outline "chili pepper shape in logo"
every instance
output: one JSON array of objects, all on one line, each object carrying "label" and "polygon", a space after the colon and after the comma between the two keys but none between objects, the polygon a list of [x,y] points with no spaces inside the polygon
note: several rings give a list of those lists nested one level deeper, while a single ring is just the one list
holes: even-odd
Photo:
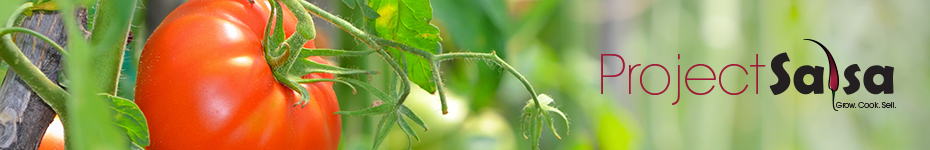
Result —
[{"label": "chili pepper shape in logo", "polygon": [[[832,92],[832,99],[835,104],[835,93],[838,89],[838,73],[836,65],[833,58],[831,54],[826,47],[817,41],[816,41],[812,39],[803,39],[806,40],[811,41],[819,45],[825,52],[829,61],[830,72],[829,83],[829,88]],[[831,104],[832,105],[833,105],[835,111],[839,111],[835,108],[835,105]]]}]

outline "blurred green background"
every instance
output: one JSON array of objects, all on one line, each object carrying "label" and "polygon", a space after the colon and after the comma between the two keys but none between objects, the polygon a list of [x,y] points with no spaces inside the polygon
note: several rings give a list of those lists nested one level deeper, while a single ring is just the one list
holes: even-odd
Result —
[{"label": "blurred green background", "polygon": [[[495,51],[526,76],[538,91],[554,97],[557,106],[569,116],[572,126],[567,130],[563,120],[554,120],[562,139],[557,139],[547,130],[543,130],[542,149],[653,149],[666,150],[689,149],[930,149],[930,113],[926,96],[930,68],[927,61],[930,39],[930,0],[860,0],[838,1],[758,0],[433,0],[434,24],[440,27],[444,52],[466,51],[487,52]],[[530,143],[520,132],[520,111],[530,97],[519,82],[501,69],[478,60],[457,60],[441,64],[450,96],[450,114],[441,116],[438,97],[422,91],[414,91],[406,104],[425,120],[431,130],[419,133],[421,141],[409,142],[400,129],[393,131],[381,149],[406,149],[409,143],[416,149],[529,149]],[[864,70],[871,65],[894,66],[896,79],[895,94],[870,94],[861,86],[857,93],[846,95],[841,89],[835,97],[838,102],[896,102],[896,109],[831,109],[829,89],[824,88],[826,94],[800,94],[791,86],[781,95],[773,95],[768,86],[777,82],[769,63],[776,54],[787,52],[792,60],[783,66],[793,77],[794,69],[805,64],[827,67],[826,56],[818,45],[802,39],[816,39],[830,49],[841,72],[851,64],[859,64],[862,71],[856,74],[861,83]],[[600,94],[600,54],[620,54],[627,64],[660,64],[669,69],[673,79],[668,91],[658,96],[648,95],[636,86],[642,67],[633,72],[632,94],[628,94],[629,70],[619,77],[604,79],[604,94]],[[724,86],[735,89],[741,85],[750,84],[745,93],[735,96],[728,95],[716,87],[709,95],[695,96],[683,87],[680,103],[672,105],[676,98],[676,66],[681,65],[684,71],[695,64],[708,64],[718,75],[725,74]],[[343,116],[342,149],[369,149],[378,117]],[[184,0],[144,0],[137,17],[146,19],[133,22],[134,39],[142,39],[158,25],[159,21]],[[364,45],[322,20],[316,20],[322,37],[317,44],[339,49],[366,49]],[[136,42],[129,49],[119,92],[120,97],[132,97],[136,65],[143,42]],[[340,84],[336,84],[342,110],[356,110],[369,107],[375,99],[362,90],[356,96]],[[309,0],[361,26],[367,23],[360,11],[347,8],[340,0]],[[333,60],[346,67],[386,71],[388,67],[376,56],[366,58]],[[650,68],[644,77],[645,88],[658,92],[666,82],[660,68]],[[604,75],[621,71],[621,62],[611,59],[604,61]],[[759,69],[759,94],[755,94],[755,71],[748,65],[756,63],[755,54],[759,55],[758,62],[767,66]],[[737,71],[719,72],[727,64],[741,64],[749,70],[749,76]],[[709,81],[690,83],[697,90],[719,84]],[[390,82],[382,75],[376,75],[371,82]],[[845,77],[840,77],[840,87],[848,86]],[[701,75],[709,73],[704,70],[694,72]],[[828,73],[823,73],[826,84]]]}]

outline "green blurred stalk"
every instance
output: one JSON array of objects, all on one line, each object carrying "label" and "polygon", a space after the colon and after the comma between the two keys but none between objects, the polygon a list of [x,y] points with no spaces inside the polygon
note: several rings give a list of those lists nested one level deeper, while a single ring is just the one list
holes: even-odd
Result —
[{"label": "green blurred stalk", "polygon": [[90,43],[94,50],[91,55],[93,56],[97,64],[91,69],[99,73],[94,76],[93,80],[102,82],[96,85],[100,90],[101,93],[116,94],[116,88],[123,59],[124,51],[126,44],[124,39],[128,39],[128,34],[137,1],[133,1],[127,2],[119,0],[100,0],[96,14],[98,16],[94,22],[94,26],[90,29],[91,33]]},{"label": "green blurred stalk", "polygon": [[145,16],[147,8],[142,6],[148,0],[141,0],[136,6],[135,16],[133,16],[132,25],[130,30],[133,35],[133,40],[126,49],[128,52],[123,55],[123,59],[122,68],[116,94],[117,96],[133,100],[134,98],[134,90],[138,68],[137,66],[148,35]]},{"label": "green blurred stalk", "polygon": [[[131,21],[137,1],[133,0],[99,0],[94,25],[91,29],[92,34],[89,44],[85,41],[74,16],[73,7],[60,7],[66,22],[69,38],[69,49],[73,54],[66,64],[66,72],[73,84],[69,86],[74,96],[67,102],[70,107],[68,111],[73,117],[70,122],[65,124],[67,128],[66,132],[67,147],[75,149],[126,149],[129,143],[127,139],[115,125],[111,113],[107,107],[108,103],[103,96],[99,96],[100,93],[115,94],[122,58]],[[60,6],[73,6],[71,1],[63,0],[58,2]]]}]

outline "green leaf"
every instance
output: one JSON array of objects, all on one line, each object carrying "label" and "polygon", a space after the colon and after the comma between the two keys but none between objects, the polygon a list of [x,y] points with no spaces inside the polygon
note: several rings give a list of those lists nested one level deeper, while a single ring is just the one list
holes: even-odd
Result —
[{"label": "green leaf", "polygon": [[[428,51],[435,54],[441,53],[441,49],[439,33],[439,28],[429,23],[432,19],[432,10],[429,0],[372,0],[367,3],[381,16],[375,19],[375,28],[380,37],[414,47]],[[431,78],[432,74],[429,62],[425,58],[390,47],[386,47],[388,52],[394,55],[395,60],[399,62],[406,62],[408,65],[408,73],[409,79],[423,89],[430,93],[435,93],[436,89],[436,85]],[[398,55],[406,55],[403,57]]]},{"label": "green leaf", "polygon": [[35,3],[39,5],[37,5],[33,6],[32,10],[52,11],[57,11],[58,9],[58,5],[55,3],[46,3],[42,2],[44,3]]},{"label": "green leaf", "polygon": [[141,146],[135,143],[131,143],[130,146],[130,150],[144,150],[146,149],[142,147],[144,146]]},{"label": "green leaf", "polygon": [[403,117],[398,114],[398,118],[397,123],[400,127],[408,136],[412,136],[416,141],[420,141],[418,136],[416,133]]},{"label": "green leaf", "polygon": [[361,8],[360,10],[365,17],[365,18],[370,19],[375,19],[380,17],[380,15],[371,8],[371,7],[365,4],[369,3],[365,0],[342,0],[343,3],[347,5],[350,9],[355,9],[357,5],[358,6],[362,7]]},{"label": "green leaf", "polygon": [[361,70],[351,69],[334,66],[323,64],[318,63],[310,60],[303,59],[299,59],[294,62],[294,66],[288,73],[290,77],[298,78],[310,73],[327,73],[339,75],[356,74],[377,74],[377,71]]},{"label": "green leaf", "polygon": [[98,5],[89,5],[89,6],[86,11],[87,11],[87,17],[86,15],[87,20],[86,24],[81,25],[85,27],[88,31],[92,30],[94,26],[94,22],[96,22],[96,14],[98,7]]},{"label": "green leaf", "polygon": [[[389,86],[393,89],[389,94],[391,94],[392,97],[399,97],[402,93],[405,90],[401,87],[404,85],[398,84],[400,80],[401,80],[399,76],[393,75],[391,75],[390,78],[391,78]],[[404,82],[408,82],[409,85],[409,83],[408,81],[404,81]]]},{"label": "green leaf", "polygon": [[560,135],[558,133],[555,128],[555,127],[552,122],[553,122],[548,112],[543,111],[542,113],[541,113],[544,118],[544,119],[550,130],[554,135],[555,136],[559,139],[561,139]]},{"label": "green leaf", "polygon": [[377,149],[386,137],[397,120],[399,115],[396,114],[396,112],[394,112],[387,114],[383,115],[383,116],[377,126],[377,131],[375,135],[374,142],[372,149]]},{"label": "green leaf", "polygon": [[112,103],[109,109],[113,109],[116,112],[115,117],[115,124],[120,127],[126,130],[126,133],[133,143],[143,147],[150,144],[148,127],[146,119],[142,112],[139,108],[135,103],[128,99],[115,96],[108,94],[99,94],[109,97]]},{"label": "green leaf", "polygon": [[[342,80],[326,79],[318,79],[312,80],[302,79],[301,77],[311,73],[327,73],[337,75],[362,74],[377,74],[377,71],[351,69],[319,63],[308,59],[295,59],[290,69],[278,69],[273,72],[276,80],[293,90],[298,91],[301,96],[301,101],[300,101],[294,105],[298,105],[305,106],[309,101],[308,90],[297,83],[318,82],[336,82],[348,84],[348,83]],[[291,56],[299,56],[297,58],[305,58],[311,56],[363,56],[369,54],[374,51],[351,51],[328,49],[308,49],[302,48],[297,51],[299,53],[290,55]],[[269,41],[275,41],[275,38],[266,36],[264,44],[265,44]],[[265,53],[272,51],[279,51],[285,49],[268,49],[266,45]],[[281,57],[291,53],[281,52]],[[350,84],[353,90],[353,94],[355,91],[355,87]],[[284,73],[279,73],[278,71],[282,71]],[[278,52],[270,52],[274,54]]]},{"label": "green leaf", "polygon": [[[299,101],[294,105],[295,107],[299,105],[300,105],[302,109],[309,101],[310,96],[308,90],[302,86],[296,81],[294,80],[299,80],[299,77],[283,77],[288,75],[281,75],[275,72],[272,72],[278,82],[293,90],[298,92],[301,97],[300,101]],[[281,78],[286,78],[282,80]]]},{"label": "green leaf", "polygon": [[409,108],[405,105],[402,105],[401,109],[400,107],[400,112],[405,115],[419,125],[424,128],[424,131],[426,131],[429,129],[425,124],[421,118],[417,115]]},{"label": "green leaf", "polygon": [[340,79],[348,82],[368,91],[373,95],[374,95],[386,103],[382,104],[383,105],[395,105],[395,103],[398,98],[396,98],[385,93],[381,91],[369,84],[361,81],[349,78],[340,78]]},{"label": "green leaf", "polygon": [[[555,107],[551,107],[547,105],[542,107],[544,111],[553,112],[560,115],[565,121],[566,129],[566,134],[570,134],[569,133],[567,129],[571,126],[569,120],[565,114],[556,108]],[[553,100],[548,96],[544,94],[541,94],[538,98],[541,102],[554,103],[554,100]],[[552,119],[548,115],[548,113],[545,113],[547,116],[546,116],[549,123],[550,128],[554,134],[558,132],[555,132],[555,129],[551,122]],[[555,135],[558,137],[558,134]]]},{"label": "green leaf", "polygon": [[371,7],[367,5],[364,5],[368,3],[366,0],[360,0],[356,1],[359,2],[359,6],[361,6],[361,10],[366,19],[376,19],[380,17],[380,15]]},{"label": "green leaf", "polygon": [[353,94],[357,93],[356,92],[356,90],[355,86],[343,80],[338,79],[320,78],[316,78],[312,79],[300,79],[295,81],[298,83],[307,83],[324,82],[328,82],[341,83],[346,85],[351,89]]},{"label": "green leaf", "polygon": [[35,4],[42,4],[44,3],[51,2],[51,0],[31,0],[31,2],[33,2]]},{"label": "green leaf", "polygon": [[336,114],[340,114],[356,116],[363,116],[381,114],[387,113],[392,111],[396,107],[392,107],[395,105],[387,104],[383,104],[381,105],[367,108],[362,110],[352,111],[338,111],[334,113]]},{"label": "green leaf", "polygon": [[356,4],[357,4],[356,0],[342,0],[343,3],[351,9],[355,9],[356,8]]},{"label": "green leaf", "polygon": [[414,140],[420,141],[418,136],[403,116],[406,116],[425,129],[428,129],[420,117],[417,115],[405,105],[397,105],[395,96],[383,92],[369,84],[358,80],[346,78],[340,78],[340,79],[357,86],[368,91],[385,102],[380,105],[356,111],[340,111],[335,114],[340,114],[360,116],[380,114],[384,114],[376,129],[377,131],[374,140],[374,144],[372,149],[377,149],[378,147],[385,138],[395,123],[399,125],[404,132],[408,135],[408,138],[412,137],[411,141]]}]

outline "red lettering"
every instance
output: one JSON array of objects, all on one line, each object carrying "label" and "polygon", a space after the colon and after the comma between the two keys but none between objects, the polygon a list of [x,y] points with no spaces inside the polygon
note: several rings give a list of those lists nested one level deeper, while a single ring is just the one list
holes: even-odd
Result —
[{"label": "red lettering", "polygon": [[[629,93],[630,94],[632,94],[631,90],[632,88],[631,89],[632,80],[631,82],[632,75],[629,75],[628,85]],[[635,67],[639,66],[642,64],[638,64],[634,65],[630,65],[630,67],[629,71],[632,72]]]},{"label": "red lettering", "polygon": [[759,73],[758,71],[759,67],[764,67],[767,65],[759,65],[758,58],[758,54],[756,54],[756,65],[750,65],[750,67],[755,67],[756,73],[756,93],[757,95],[759,90],[758,89],[759,81],[758,77],[759,79]]},{"label": "red lettering", "polygon": [[616,54],[601,54],[601,94],[603,94],[603,81],[605,77],[615,77],[619,76],[624,73],[624,68],[621,68],[619,73],[614,75],[604,75],[604,57],[607,56],[614,56],[620,58],[622,63],[623,63],[622,67],[625,67],[625,60],[620,56]]},{"label": "red lettering", "polygon": [[[691,89],[689,85],[689,80],[716,80],[716,75],[713,70],[712,68],[705,64],[697,64],[688,69],[687,73],[686,71],[685,79],[685,83],[688,90],[694,94],[699,95],[705,95],[712,91],[714,87],[712,84],[712,86],[707,92],[699,93],[696,92]],[[702,66],[709,69],[708,70],[712,72],[712,78],[689,78],[690,71],[697,66]]]},{"label": "red lettering", "polygon": [[[677,92],[676,101],[672,103],[672,105],[676,105],[679,102],[680,98],[680,84],[681,80],[680,71],[680,65],[677,65],[677,74],[676,78],[677,86]],[[680,61],[680,54],[678,54],[678,58]]]},{"label": "red lettering", "polygon": [[[657,64],[651,64],[647,66],[646,66],[641,73],[640,83],[643,90],[647,93],[651,95],[658,95],[664,93],[668,88],[670,84],[670,75],[668,71],[664,66]],[[647,69],[653,66],[658,66],[660,67],[666,72],[667,76],[667,84],[665,88],[660,92],[656,93],[653,93],[645,89],[645,88],[642,81],[643,77],[644,74]]]},{"label": "red lettering", "polygon": [[721,74],[719,78],[718,82],[721,87],[721,90],[730,95],[738,95],[742,93],[748,88],[748,84],[744,86],[744,89],[737,93],[732,93],[727,91],[724,87],[722,83],[723,78],[722,77],[724,73],[725,70],[729,67],[733,66],[737,66],[741,68],[745,73],[747,75],[748,75],[748,71],[742,66],[737,64],[732,64],[728,65],[721,70]]}]

